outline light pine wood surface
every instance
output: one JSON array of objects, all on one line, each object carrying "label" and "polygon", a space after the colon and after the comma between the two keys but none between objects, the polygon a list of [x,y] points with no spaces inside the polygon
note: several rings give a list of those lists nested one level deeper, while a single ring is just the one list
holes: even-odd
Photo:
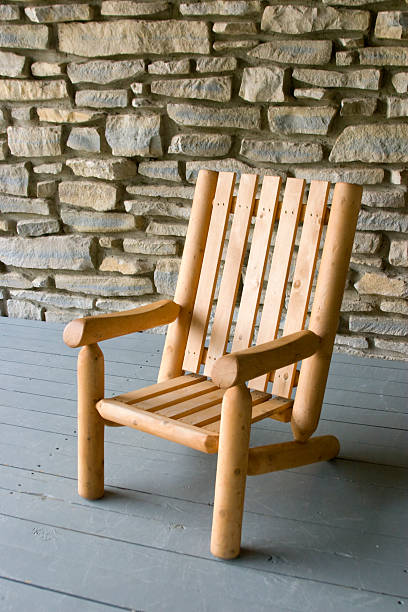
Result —
[{"label": "light pine wood surface", "polygon": [[[182,263],[174,300],[166,300],[128,312],[78,319],[68,324],[64,332],[65,343],[71,347],[84,346],[78,357],[78,491],[82,497],[92,500],[102,497],[104,492],[104,426],[126,426],[210,454],[219,452],[211,550],[218,558],[229,559],[239,556],[251,422],[270,417],[282,422],[291,422],[294,440],[279,446],[273,443],[257,450],[258,467],[251,467],[251,474],[288,469],[335,458],[340,445],[334,436],[324,436],[308,441],[318,425],[363,189],[359,186],[340,183],[335,186],[309,327],[304,330],[324,222],[330,183],[312,180],[304,210],[305,179],[288,178],[279,204],[280,178],[266,178],[254,215],[259,175],[241,174],[237,194],[234,200],[235,173],[201,171],[198,177]],[[103,355],[97,342],[170,323],[157,385],[150,388],[109,398],[104,391]],[[235,346],[242,344],[243,349],[226,354],[243,274],[243,310],[238,318]],[[275,219],[277,225],[262,308],[260,303]],[[249,273],[254,275],[254,295],[250,298],[251,286],[244,264],[248,250]],[[258,316],[260,320],[255,346],[246,347],[251,341]],[[273,377],[272,396],[265,391]],[[297,391],[294,403],[291,396],[296,381]],[[254,216],[254,228],[249,246],[248,241]],[[299,376],[296,369],[298,361],[302,361]],[[295,249],[296,238],[300,235],[299,247]],[[283,326],[283,335],[278,339],[279,330]],[[195,376],[202,372],[208,379]]]}]

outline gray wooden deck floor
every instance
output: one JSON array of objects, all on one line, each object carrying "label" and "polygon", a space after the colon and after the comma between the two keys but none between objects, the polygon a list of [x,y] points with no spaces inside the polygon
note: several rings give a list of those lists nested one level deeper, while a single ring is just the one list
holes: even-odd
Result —
[{"label": "gray wooden deck floor", "polygon": [[[125,428],[109,428],[106,443],[106,497],[96,502],[87,502],[76,495],[75,351],[66,348],[61,339],[62,325],[0,318],[0,610],[18,612],[103,612],[108,610],[228,612],[265,611],[338,612],[349,610],[384,611],[408,608],[408,434],[408,364],[334,355],[319,432],[336,434],[343,445],[339,460],[248,479],[242,555],[234,562],[222,562],[210,557],[209,543],[216,458]],[[106,386],[110,395],[154,382],[164,339],[143,333],[103,343],[107,364]],[[253,442],[259,444],[290,439],[289,426],[268,419],[253,426]]]}]

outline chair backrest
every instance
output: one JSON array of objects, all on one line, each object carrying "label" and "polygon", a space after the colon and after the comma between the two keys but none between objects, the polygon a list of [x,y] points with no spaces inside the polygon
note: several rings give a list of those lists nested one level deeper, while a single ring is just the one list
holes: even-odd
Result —
[{"label": "chair backrest", "polygon": [[[159,380],[180,375],[182,371],[198,372],[204,363],[204,374],[210,376],[215,361],[226,352],[228,341],[232,342],[231,351],[245,349],[253,343],[255,326],[260,321],[255,343],[259,344],[275,339],[281,326],[285,335],[303,329],[305,325],[324,225],[328,223],[330,212],[327,206],[330,186],[327,181],[311,181],[305,204],[306,181],[289,177],[281,200],[281,178],[265,175],[258,200],[258,174],[242,174],[237,194],[234,198],[235,173],[201,171],[198,179],[175,299],[182,307],[184,316],[169,326]],[[251,389],[265,390],[269,380],[273,380],[273,394],[290,398],[296,377],[296,363],[249,382]],[[347,241],[351,250],[355,227],[351,221],[343,226],[349,229],[347,236],[337,235],[335,229],[327,237],[325,251],[332,252],[338,241]],[[343,208],[347,211],[344,188],[355,187],[342,183],[335,187],[335,196]],[[335,284],[343,290],[350,252]],[[340,305],[337,298],[337,312],[331,313],[337,327]],[[236,313],[235,329],[230,339],[234,312]],[[286,316],[282,319],[286,300]],[[326,305],[334,310],[329,299]],[[224,261],[221,274],[220,267],[224,255]],[[245,275],[240,293],[243,271]],[[238,291],[241,299],[237,305]],[[260,313],[261,294],[263,305]],[[218,295],[214,306],[214,295]],[[323,286],[323,294],[328,292]]]}]

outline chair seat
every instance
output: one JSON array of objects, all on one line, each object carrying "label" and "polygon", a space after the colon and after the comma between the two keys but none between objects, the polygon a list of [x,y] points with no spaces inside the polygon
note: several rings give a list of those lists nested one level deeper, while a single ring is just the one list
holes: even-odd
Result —
[{"label": "chair seat", "polygon": [[[218,387],[204,376],[196,374],[188,374],[108,399],[103,399],[98,402],[97,409],[105,421],[128,426],[177,442],[208,453],[217,453],[221,413],[222,399],[226,390]],[[252,423],[267,417],[271,417],[286,422],[290,420],[293,400],[276,396],[260,391],[251,391],[252,401]]]}]

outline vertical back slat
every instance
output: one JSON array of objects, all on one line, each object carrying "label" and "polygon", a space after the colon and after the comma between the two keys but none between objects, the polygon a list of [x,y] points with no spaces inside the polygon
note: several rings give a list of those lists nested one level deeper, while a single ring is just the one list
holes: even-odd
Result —
[{"label": "vertical back slat", "polygon": [[238,289],[252,215],[259,175],[241,175],[240,185],[231,227],[225,261],[211,333],[204,373],[206,375],[211,376],[211,370],[216,360],[225,353],[231,325]]},{"label": "vertical back slat", "polygon": [[252,246],[249,255],[245,278],[232,347],[233,352],[250,347],[252,341],[260,299],[271,238],[277,212],[281,181],[280,177],[266,175],[263,180],[262,187],[252,239]]},{"label": "vertical back slat", "polygon": [[[316,264],[321,236],[323,228],[330,183],[321,181],[312,181],[310,188],[306,211],[299,247],[283,333],[287,335],[300,330],[304,328]],[[276,370],[274,377],[273,394],[289,398],[292,392],[297,363]]]},{"label": "vertical back slat", "polygon": [[[277,335],[284,301],[286,288],[301,209],[305,183],[303,179],[288,178],[287,180],[273,254],[261,319],[257,339],[257,345],[275,339]],[[269,375],[264,375],[248,382],[250,388],[265,391],[268,383]]]},{"label": "vertical back slat", "polygon": [[217,186],[214,198],[213,207],[200,276],[184,358],[183,369],[193,372],[198,372],[201,364],[201,358],[218,274],[232,200],[235,178],[235,173],[221,172],[218,178]]},{"label": "vertical back slat", "polygon": [[180,270],[174,300],[181,308],[179,315],[175,321],[169,325],[167,334],[158,379],[158,383],[181,375],[184,356],[200,274],[212,209],[212,205],[215,194],[218,177],[218,173],[207,170],[200,170],[197,180]]}]

